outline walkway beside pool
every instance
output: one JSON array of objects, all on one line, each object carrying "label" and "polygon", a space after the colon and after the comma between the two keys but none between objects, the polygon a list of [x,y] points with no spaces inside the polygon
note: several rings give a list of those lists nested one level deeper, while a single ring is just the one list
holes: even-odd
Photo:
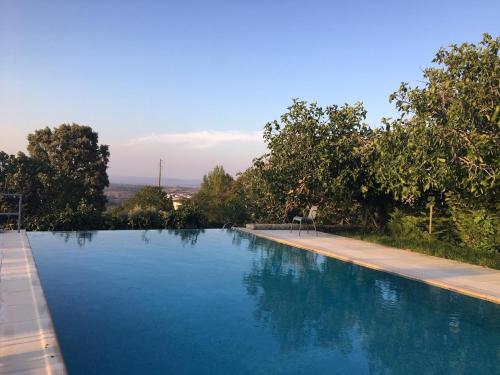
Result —
[{"label": "walkway beside pool", "polygon": [[427,255],[407,250],[402,250],[368,242],[319,232],[317,237],[313,231],[303,231],[299,237],[297,229],[292,232],[288,230],[260,230],[237,228],[241,231],[288,245],[318,253],[373,269],[384,271],[420,281],[438,287],[447,289],[474,297],[484,299],[496,303],[500,303],[500,271],[492,269]]},{"label": "walkway beside pool", "polygon": [[20,233],[14,232],[0,233],[0,374],[66,374],[66,370],[59,347],[48,308],[40,282],[26,233],[24,231]]}]

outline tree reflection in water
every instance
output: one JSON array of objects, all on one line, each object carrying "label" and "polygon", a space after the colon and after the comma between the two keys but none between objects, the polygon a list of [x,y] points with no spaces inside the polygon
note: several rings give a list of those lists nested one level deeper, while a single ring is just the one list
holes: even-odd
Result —
[{"label": "tree reflection in water", "polygon": [[254,316],[258,322],[269,328],[284,352],[300,351],[313,347],[332,349],[346,356],[354,350],[362,350],[368,362],[371,374],[460,374],[464,373],[483,374],[498,373],[500,345],[499,309],[498,305],[464,296],[417,282],[332,259],[307,251],[295,249],[251,236],[243,236],[249,240],[248,250],[257,253],[251,269],[242,279],[248,294],[256,300]]},{"label": "tree reflection in water", "polygon": [[204,233],[204,229],[191,229],[187,230],[167,229],[157,229],[155,230],[144,230],[141,235],[141,239],[147,244],[150,242],[150,238],[148,236],[148,232],[155,232],[159,235],[161,235],[163,231],[167,232],[169,235],[173,235],[179,238],[183,246],[189,245],[192,246],[196,245],[200,233]]},{"label": "tree reflection in water", "polygon": [[[192,246],[196,245],[200,234],[206,231],[203,229],[177,230],[167,229],[156,229],[154,230],[144,230],[140,231],[140,238],[145,244],[149,244],[151,240],[150,235],[152,233],[159,235],[164,231],[179,238],[183,246],[189,245]],[[68,231],[64,232],[52,232],[52,235],[63,238],[65,243],[67,243],[71,240],[75,240],[76,244],[80,247],[84,247],[88,243],[92,242],[92,240],[98,233],[98,231]],[[122,232],[129,232],[131,231],[125,230]],[[104,233],[110,233],[113,231],[108,231]]]},{"label": "tree reflection in water", "polygon": [[63,238],[65,243],[68,243],[70,239],[75,239],[77,244],[79,247],[83,247],[88,241],[88,243],[92,242],[93,237],[97,234],[97,231],[78,231],[80,232],[72,231],[66,231],[64,232],[53,232],[51,233],[55,236],[61,237]]},{"label": "tree reflection in water", "polygon": [[205,230],[203,229],[191,229],[187,230],[169,230],[169,233],[174,235],[179,236],[180,239],[183,246],[188,245],[193,246],[197,244],[199,235],[205,232]]}]

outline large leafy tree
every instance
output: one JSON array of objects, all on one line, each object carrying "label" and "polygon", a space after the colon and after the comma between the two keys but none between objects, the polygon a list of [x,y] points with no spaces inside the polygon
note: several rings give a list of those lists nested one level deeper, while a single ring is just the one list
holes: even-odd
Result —
[{"label": "large leafy tree", "polygon": [[[23,205],[23,223],[29,221],[31,225],[29,227],[34,229],[43,225],[45,214],[51,210],[51,195],[48,188],[50,185],[50,169],[48,165],[33,159],[21,152],[16,156],[0,152],[0,192],[21,193]],[[1,210],[5,212],[17,211],[17,200],[4,199],[0,202]]]},{"label": "large leafy tree", "polygon": [[237,177],[234,188],[234,199],[237,199],[241,208],[239,212],[244,215],[241,221],[244,222],[248,220],[252,222],[274,222],[281,219],[279,207],[281,200],[281,195],[272,194],[270,187],[263,177],[261,168],[252,166]]},{"label": "large leafy tree", "polygon": [[206,221],[206,225],[213,227],[219,227],[228,223],[235,224],[239,224],[243,223],[246,215],[243,199],[239,185],[236,184],[234,178],[224,170],[223,166],[217,166],[205,176],[204,176],[198,192],[193,198],[193,203],[200,211]]},{"label": "large leafy tree", "polygon": [[213,170],[203,177],[199,190],[193,198],[193,202],[200,210],[206,219],[208,226],[221,226],[229,221],[226,214],[226,209],[225,202],[229,197],[234,180],[232,176],[226,172],[222,166],[216,166]]},{"label": "large leafy tree", "polygon": [[374,131],[365,124],[366,111],[361,103],[340,106],[334,105],[323,108],[314,103],[309,104],[305,101],[295,100],[279,121],[270,122],[265,126],[264,139],[268,147],[269,152],[255,161],[251,174],[257,190],[265,192],[267,200],[276,206],[272,210],[278,214],[274,219],[285,220],[290,211],[297,207],[304,208],[313,204],[319,204],[323,209],[324,215],[327,211],[332,219],[348,220],[368,202],[373,200],[369,197],[378,194],[374,176],[370,167],[373,160],[373,145]]},{"label": "large leafy tree", "polygon": [[53,189],[58,192],[54,197],[60,207],[69,207],[74,210],[83,202],[102,212],[105,208],[106,200],[104,193],[104,188],[109,185],[109,181],[106,170],[109,159],[109,150],[107,145],[99,145],[97,132],[93,131],[91,127],[74,124],[63,124],[53,129],[45,128],[28,135],[28,151],[32,159],[48,164],[52,171]]},{"label": "large leafy tree", "polygon": [[468,204],[491,207],[498,201],[499,186],[498,181],[500,161],[500,60],[498,55],[500,39],[486,34],[478,45],[466,43],[439,50],[433,61],[435,65],[424,70],[422,87],[412,87],[406,83],[401,84],[400,88],[390,96],[400,114],[400,118],[385,121],[387,128],[377,141],[378,156],[376,164],[377,178],[387,191],[411,206],[429,198],[443,200],[447,192],[455,195]]},{"label": "large leafy tree", "polygon": [[102,213],[105,209],[106,199],[104,195],[104,187],[108,185],[108,179],[106,171],[109,155],[108,146],[98,144],[98,135],[89,126],[69,125],[64,124],[53,129],[46,128],[36,131],[28,136],[28,156],[20,152],[17,156],[0,153],[0,187],[2,191],[23,193],[23,224],[27,229],[38,230],[67,229],[91,229],[100,227]]}]

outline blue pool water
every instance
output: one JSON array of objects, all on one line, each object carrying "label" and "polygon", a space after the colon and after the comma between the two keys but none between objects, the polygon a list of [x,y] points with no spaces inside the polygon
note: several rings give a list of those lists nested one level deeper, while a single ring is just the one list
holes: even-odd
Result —
[{"label": "blue pool water", "polygon": [[496,305],[385,273],[372,270],[232,231],[207,230],[203,231],[113,231],[86,233],[29,233],[29,238],[69,374],[392,374],[498,374],[500,366],[500,307]]}]

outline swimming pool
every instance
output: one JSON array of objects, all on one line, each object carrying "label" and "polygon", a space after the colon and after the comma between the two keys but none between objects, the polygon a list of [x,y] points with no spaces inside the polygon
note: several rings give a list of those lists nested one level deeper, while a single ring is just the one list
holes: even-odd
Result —
[{"label": "swimming pool", "polygon": [[235,231],[217,230],[191,231],[111,231],[76,233],[33,232],[28,235],[68,372],[72,374],[444,374],[497,374],[500,366],[500,309],[498,305],[381,272],[372,270]]}]

